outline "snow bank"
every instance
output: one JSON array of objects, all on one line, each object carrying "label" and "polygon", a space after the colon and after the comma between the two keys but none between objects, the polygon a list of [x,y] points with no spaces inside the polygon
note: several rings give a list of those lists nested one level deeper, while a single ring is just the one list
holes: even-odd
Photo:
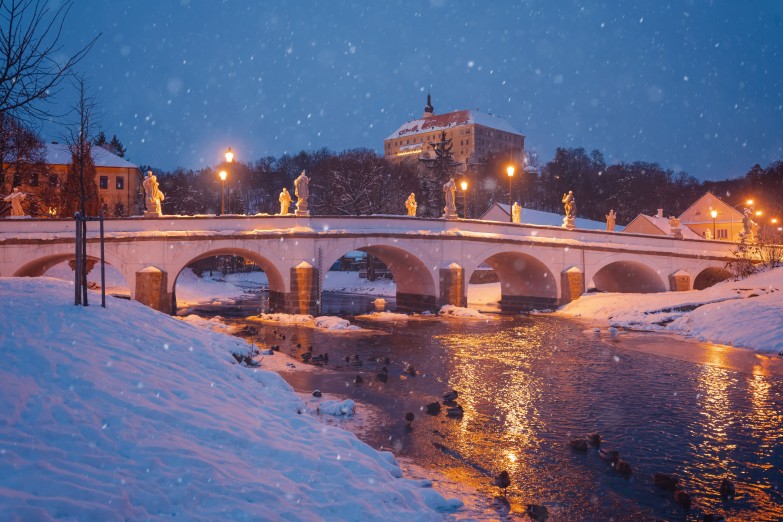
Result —
[{"label": "snow bank", "polygon": [[262,314],[255,316],[250,316],[245,319],[250,321],[269,322],[276,323],[293,324],[315,328],[327,331],[337,332],[346,331],[365,331],[361,327],[353,325],[347,320],[334,316],[320,316],[315,318],[311,315],[274,313],[276,314]]},{"label": "snow bank", "polygon": [[375,281],[370,281],[359,277],[359,272],[327,271],[324,276],[323,287],[323,291],[338,291],[358,294],[375,295],[390,297],[396,296],[396,285],[393,280],[385,279],[378,279]]},{"label": "snow bank", "polygon": [[314,325],[316,328],[334,331],[353,331],[362,330],[362,328],[352,324],[347,320],[334,316],[319,316],[314,321]]},{"label": "snow bank", "polygon": [[401,470],[392,454],[375,451],[347,431],[323,424],[303,412],[304,404],[276,373],[239,367],[229,352],[248,349],[244,341],[185,323],[128,300],[108,299],[107,308],[72,306],[73,286],[51,278],[1,278],[0,289],[4,306],[0,308],[0,358],[0,520],[43,520],[56,518],[78,520],[256,520],[260,519],[311,520],[441,520],[442,512],[460,505],[413,481],[400,479]]},{"label": "snow bank", "polygon": [[491,318],[475,309],[454,306],[452,305],[444,305],[439,311],[440,315],[454,318],[475,319],[487,319]]},{"label": "snow bank", "polygon": [[357,318],[366,320],[383,321],[395,322],[398,321],[407,321],[412,318],[406,314],[384,311],[382,312],[375,312],[368,314],[364,314],[356,316]]},{"label": "snow bank", "polygon": [[602,324],[641,330],[670,332],[715,343],[754,349],[761,352],[774,353],[783,352],[783,297],[783,266],[739,281],[725,281],[702,291],[670,292],[650,294],[632,294],[606,293],[585,295],[561,308],[557,313],[562,315],[592,320]]}]

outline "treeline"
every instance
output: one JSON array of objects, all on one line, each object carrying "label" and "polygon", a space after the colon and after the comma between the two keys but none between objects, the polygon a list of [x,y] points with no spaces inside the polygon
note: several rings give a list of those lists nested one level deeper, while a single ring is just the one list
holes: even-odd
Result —
[{"label": "treeline", "polygon": [[[293,181],[304,169],[310,178],[310,211],[317,215],[405,214],[404,201],[412,191],[419,202],[418,216],[439,217],[443,211],[442,182],[450,176],[468,181],[468,191],[457,190],[458,214],[464,215],[463,206],[467,207],[467,217],[477,218],[495,202],[507,204],[509,200],[509,182],[503,157],[491,157],[467,173],[434,172],[418,161],[390,162],[369,149],[353,149],[338,153],[321,148],[321,150],[261,159],[253,163],[238,162],[195,170],[155,171],[165,196],[164,213],[189,215],[219,213],[221,206],[221,191],[225,194],[225,212],[241,214],[279,213],[278,195],[284,186],[293,194]],[[655,163],[637,162],[607,165],[602,154],[595,149],[589,153],[584,148],[558,148],[552,160],[541,166],[534,165],[516,173],[511,182],[511,198],[527,208],[562,213],[561,196],[570,190],[575,193],[578,217],[602,221],[611,208],[618,214],[618,223],[625,224],[640,213],[653,214],[662,207],[666,215],[678,215],[709,189],[732,206],[742,205],[747,198],[754,198],[756,208],[763,208],[768,216],[781,216],[783,209],[783,161],[776,161],[765,168],[754,164],[744,177],[717,182],[702,182],[683,172],[673,172]],[[228,177],[223,187],[217,173],[227,169]]]}]

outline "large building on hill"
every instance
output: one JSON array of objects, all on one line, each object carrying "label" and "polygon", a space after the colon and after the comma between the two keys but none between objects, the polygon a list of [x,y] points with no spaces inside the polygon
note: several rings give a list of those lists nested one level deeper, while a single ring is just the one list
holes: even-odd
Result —
[{"label": "large building on hill", "polygon": [[480,162],[489,155],[497,153],[508,154],[508,161],[520,166],[524,157],[524,145],[525,137],[503,119],[471,109],[461,110],[443,114],[435,114],[429,94],[423,115],[420,119],[409,121],[402,125],[384,141],[384,157],[397,162],[406,159],[434,158],[433,143],[441,141],[441,135],[445,131],[445,138],[451,140],[453,159],[466,167]]}]

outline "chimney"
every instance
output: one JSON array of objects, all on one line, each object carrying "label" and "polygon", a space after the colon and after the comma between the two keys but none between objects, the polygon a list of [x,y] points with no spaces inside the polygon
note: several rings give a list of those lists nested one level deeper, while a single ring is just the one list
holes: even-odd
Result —
[{"label": "chimney", "polygon": [[663,218],[663,210],[664,209],[661,208],[657,209],[657,213],[656,217],[659,218]]}]

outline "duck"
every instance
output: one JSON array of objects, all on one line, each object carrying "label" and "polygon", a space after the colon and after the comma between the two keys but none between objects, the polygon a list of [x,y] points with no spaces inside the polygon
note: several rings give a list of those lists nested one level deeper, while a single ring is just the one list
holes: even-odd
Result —
[{"label": "duck", "polygon": [[588,436],[588,439],[591,445],[597,448],[600,447],[601,441],[601,435],[598,433],[593,433]]},{"label": "duck", "polygon": [[619,453],[616,453],[613,458],[612,463],[613,468],[619,473],[626,477],[632,474],[632,468],[629,463],[619,458]]},{"label": "duck", "polygon": [[528,504],[527,506],[526,513],[530,518],[536,522],[545,522],[549,518],[548,510],[546,506],[534,504]]},{"label": "duck", "polygon": [[508,471],[504,470],[494,478],[494,484],[501,489],[504,497],[506,496],[506,489],[510,486],[511,482],[510,476]]},{"label": "duck", "polygon": [[384,366],[376,372],[375,376],[378,381],[386,383],[388,379],[388,369]]},{"label": "duck", "polygon": [[458,392],[452,389],[443,395],[443,400],[446,401],[454,401],[456,400],[458,396]]},{"label": "duck", "polygon": [[414,376],[416,375],[416,371],[412,364],[408,363],[406,363],[403,370],[404,373],[409,375]]},{"label": "duck", "polygon": [[412,427],[412,423],[415,417],[413,413],[409,412],[405,414],[406,425],[407,429]]},{"label": "duck", "polygon": [[673,475],[669,474],[659,473],[655,473],[653,477],[655,485],[662,489],[670,491],[674,491],[678,490],[679,486],[679,478]]},{"label": "duck", "polygon": [[614,461],[617,458],[619,458],[619,452],[616,450],[611,450],[604,448],[599,448],[598,452],[600,457],[606,460]]},{"label": "duck", "polygon": [[736,494],[736,489],[734,484],[731,480],[727,478],[723,478],[719,489],[721,498],[727,500],[734,498]]},{"label": "duck", "polygon": [[683,490],[678,490],[674,492],[674,501],[681,506],[687,510],[689,510],[692,502],[691,498],[689,494]]},{"label": "duck", "polygon": [[441,406],[439,402],[435,400],[435,402],[427,404],[425,408],[426,413],[432,415],[437,415],[441,410]]},{"label": "duck", "polygon": [[363,383],[363,379],[361,375],[357,375],[354,380],[355,385],[359,385]]},{"label": "duck", "polygon": [[703,522],[725,522],[726,520],[725,516],[717,514],[705,514],[702,519]]},{"label": "duck", "polygon": [[464,413],[463,407],[459,405],[455,405],[457,406],[447,408],[447,416],[452,417],[462,417]]},{"label": "duck", "polygon": [[569,445],[573,450],[581,452],[587,452],[588,448],[588,442],[584,439],[574,439],[569,442]]}]

